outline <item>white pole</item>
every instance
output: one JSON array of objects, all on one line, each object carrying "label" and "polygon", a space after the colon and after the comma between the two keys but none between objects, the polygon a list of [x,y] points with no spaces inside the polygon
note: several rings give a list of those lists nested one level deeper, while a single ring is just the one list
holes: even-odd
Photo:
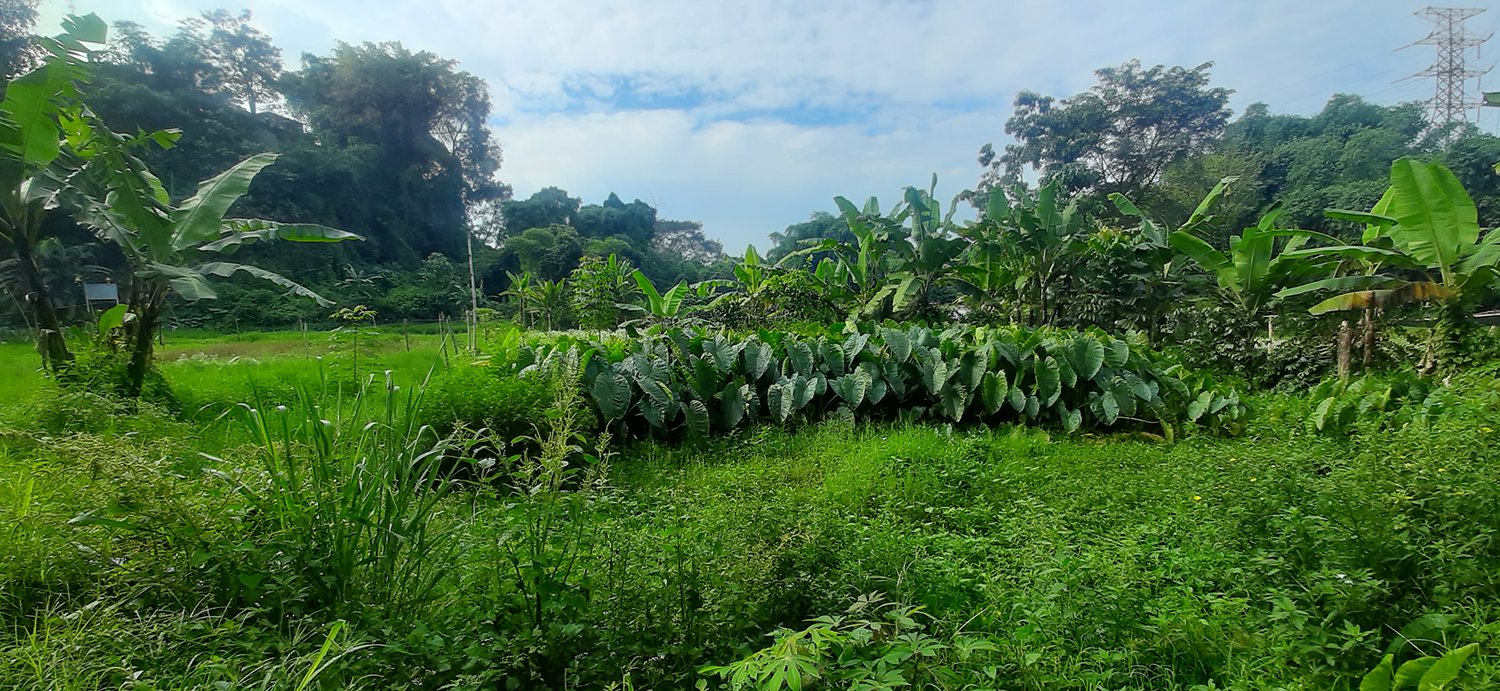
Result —
[{"label": "white pole", "polygon": [[477,352],[477,290],[475,278],[472,241],[472,228],[467,228],[466,235],[468,258],[469,286],[471,302],[471,308],[469,312],[468,327],[468,342],[470,353]]}]

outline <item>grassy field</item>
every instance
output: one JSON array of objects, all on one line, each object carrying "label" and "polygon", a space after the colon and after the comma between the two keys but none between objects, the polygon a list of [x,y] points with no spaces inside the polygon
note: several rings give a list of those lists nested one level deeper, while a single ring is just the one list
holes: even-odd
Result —
[{"label": "grassy field", "polygon": [[[366,417],[404,430],[406,395],[444,360],[435,337],[378,336],[362,355],[361,372],[393,371],[392,408],[375,392],[362,408],[350,396],[351,362],[322,338],[293,333],[169,339],[160,369],[180,400],[176,410],[114,406],[97,397],[62,395],[36,373],[29,347],[0,346],[0,572],[0,688],[689,688],[722,680],[700,668],[750,659],[741,669],[770,687],[771,669],[796,669],[832,688],[1054,689],[1353,689],[1391,644],[1404,659],[1478,642],[1481,650],[1450,689],[1500,687],[1500,466],[1496,465],[1500,396],[1492,376],[1455,382],[1465,404],[1429,421],[1329,438],[1304,433],[1305,401],[1277,396],[1256,400],[1250,433],[1237,438],[1191,437],[1173,444],[1129,437],[1057,436],[1038,431],[828,423],[792,431],[758,429],[702,447],[632,444],[595,459],[554,450],[545,433],[536,458],[491,467],[472,443],[425,456],[398,436],[370,437]],[[406,495],[366,494],[369,477],[405,483],[412,468],[457,461],[464,483],[442,493],[420,479]],[[330,419],[327,449],[313,436],[276,437],[281,421]],[[343,468],[326,479],[298,479],[294,456]],[[256,400],[265,424],[222,410]],[[555,413],[549,424],[565,436],[569,416]],[[1431,626],[1401,630],[1424,615]]]}]

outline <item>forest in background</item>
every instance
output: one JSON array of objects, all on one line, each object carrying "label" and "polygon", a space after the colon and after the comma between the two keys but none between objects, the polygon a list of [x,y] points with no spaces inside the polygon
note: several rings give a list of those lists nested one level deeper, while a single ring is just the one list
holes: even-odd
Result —
[{"label": "forest in background", "polygon": [[[290,275],[341,305],[365,304],[386,319],[460,317],[469,306],[466,239],[472,232],[476,283],[483,306],[514,311],[515,280],[562,282],[588,257],[616,256],[660,285],[730,278],[734,262],[696,221],[661,219],[649,203],[615,196],[590,204],[554,186],[517,200],[503,181],[501,146],[487,126],[492,108],[486,84],[447,58],[389,43],[334,46],[328,55],[303,54],[294,67],[246,12],[214,11],[183,19],[175,33],[157,37],[131,21],[116,22],[85,98],[102,121],[120,132],[180,129],[177,146],[143,155],[175,199],[188,196],[198,182],[252,154],[271,151],[281,154],[235,209],[247,216],[318,223],[359,232],[366,240],[329,249],[267,244],[245,250],[257,264]],[[1381,197],[1392,161],[1409,156],[1444,162],[1477,200],[1482,226],[1493,226],[1500,215],[1500,178],[1492,169],[1500,154],[1500,139],[1469,125],[1457,130],[1430,127],[1420,104],[1379,105],[1350,94],[1338,94],[1313,116],[1277,114],[1260,102],[1236,116],[1228,106],[1231,89],[1211,83],[1210,67],[1148,67],[1132,62],[1099,70],[1097,87],[1065,99],[1021,92],[1005,128],[1013,143],[980,148],[974,190],[959,195],[981,210],[992,189],[1055,183],[1099,229],[1130,224],[1107,199],[1116,192],[1132,199],[1169,227],[1178,227],[1219,179],[1235,175],[1237,182],[1223,199],[1209,242],[1220,248],[1275,203],[1280,205],[1282,225],[1338,233],[1342,229],[1323,215],[1324,208],[1367,209]],[[125,281],[123,258],[66,214],[52,214],[43,263],[54,297],[68,322],[87,321],[79,282]],[[168,319],[177,326],[278,327],[328,319],[327,310],[309,302],[280,299],[280,290],[230,279],[216,301],[172,305]],[[12,76],[34,60],[34,0],[4,0],[0,9],[0,60]],[[770,235],[767,259],[776,262],[824,238],[854,241],[842,215],[821,210]],[[0,312],[13,329],[27,326],[15,282]]]}]

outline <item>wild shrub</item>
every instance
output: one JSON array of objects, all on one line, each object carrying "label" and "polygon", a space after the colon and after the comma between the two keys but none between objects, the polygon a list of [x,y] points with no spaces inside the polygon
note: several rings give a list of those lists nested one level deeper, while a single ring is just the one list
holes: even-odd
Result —
[{"label": "wild shrub", "polygon": [[538,375],[523,377],[503,366],[467,364],[460,364],[434,375],[424,395],[423,418],[440,433],[447,434],[457,429],[485,430],[497,440],[507,443],[517,438],[536,434],[547,425],[546,413],[552,403],[554,386],[548,377]]}]

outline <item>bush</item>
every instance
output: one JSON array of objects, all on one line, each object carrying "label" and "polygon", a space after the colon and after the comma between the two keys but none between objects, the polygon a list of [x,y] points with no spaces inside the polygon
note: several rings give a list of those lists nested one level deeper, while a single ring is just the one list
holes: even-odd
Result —
[{"label": "bush", "polygon": [[423,415],[429,424],[442,433],[449,433],[458,428],[487,429],[501,439],[508,441],[518,436],[534,434],[546,422],[546,411],[552,400],[552,383],[544,377],[521,377],[503,367],[476,365],[458,365],[441,373],[434,378],[425,394]]}]

